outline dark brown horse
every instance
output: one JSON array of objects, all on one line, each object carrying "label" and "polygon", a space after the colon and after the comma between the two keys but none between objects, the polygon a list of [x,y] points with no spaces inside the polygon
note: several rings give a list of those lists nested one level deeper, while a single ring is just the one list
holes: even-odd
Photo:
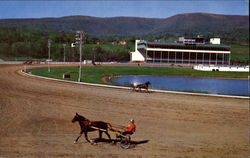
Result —
[{"label": "dark brown horse", "polygon": [[143,84],[133,85],[132,86],[134,92],[137,88],[140,92],[142,90],[140,89],[144,89],[148,92],[149,92],[148,89],[149,84],[152,84],[148,81]]},{"label": "dark brown horse", "polygon": [[[77,138],[74,143],[76,143],[78,140],[82,135],[84,132],[85,138],[88,142],[90,142],[88,138],[88,137],[87,133],[93,131],[97,131],[95,130],[102,129],[100,130],[99,131],[99,139],[102,139],[102,133],[104,132],[108,137],[111,142],[111,138],[107,130],[108,130],[109,126],[111,126],[110,124],[102,121],[91,121],[82,116],[77,113],[76,114],[72,120],[73,123],[77,121],[78,121],[79,124],[81,129],[80,134]],[[93,127],[95,128],[92,128]]]}]

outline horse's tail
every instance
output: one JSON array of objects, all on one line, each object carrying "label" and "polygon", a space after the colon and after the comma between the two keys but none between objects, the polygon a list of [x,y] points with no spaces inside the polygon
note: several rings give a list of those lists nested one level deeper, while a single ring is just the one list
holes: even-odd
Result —
[{"label": "horse's tail", "polygon": [[114,130],[111,124],[109,123],[107,123],[107,126],[108,130],[113,131],[114,131]]},{"label": "horse's tail", "polygon": [[[116,132],[120,132],[121,130],[121,128],[125,128],[125,127],[118,125],[114,125],[114,126],[109,123],[107,123],[108,127],[108,130]],[[115,126],[120,126],[120,128],[118,127]]]}]

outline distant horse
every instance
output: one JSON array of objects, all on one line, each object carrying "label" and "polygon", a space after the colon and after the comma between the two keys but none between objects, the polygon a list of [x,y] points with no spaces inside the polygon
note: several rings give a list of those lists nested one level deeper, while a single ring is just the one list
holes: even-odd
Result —
[{"label": "distant horse", "polygon": [[134,92],[135,90],[138,89],[141,91],[141,89],[145,89],[148,93],[149,92],[148,89],[149,84],[152,84],[148,81],[143,84],[133,85],[132,86]]},{"label": "distant horse", "polygon": [[[88,142],[90,142],[88,138],[88,137],[87,133],[90,132],[100,129],[102,130],[99,130],[99,139],[102,139],[102,132],[104,132],[108,137],[111,142],[111,138],[107,130],[108,130],[109,126],[111,126],[110,124],[102,121],[91,121],[82,116],[77,113],[76,114],[72,120],[73,123],[77,121],[78,121],[81,128],[80,134],[77,138],[74,143],[76,143],[78,140],[82,135],[84,132],[85,138]],[[95,128],[92,128],[93,127]]]}]

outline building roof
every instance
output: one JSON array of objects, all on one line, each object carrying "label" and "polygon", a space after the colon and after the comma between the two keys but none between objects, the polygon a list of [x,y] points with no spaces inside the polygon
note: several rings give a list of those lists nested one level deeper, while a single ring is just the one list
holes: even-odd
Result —
[{"label": "building roof", "polygon": [[[188,46],[188,45],[181,43],[167,42],[168,43],[158,42],[154,42],[144,41],[143,43],[147,44],[158,45],[165,45],[180,46]],[[229,48],[231,47],[227,45],[217,44],[197,44],[195,45],[191,45],[189,46],[204,47],[220,47]]]}]

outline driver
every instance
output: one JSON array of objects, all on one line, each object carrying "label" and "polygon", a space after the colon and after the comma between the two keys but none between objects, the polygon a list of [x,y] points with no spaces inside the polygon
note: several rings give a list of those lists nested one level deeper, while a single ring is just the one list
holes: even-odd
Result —
[{"label": "driver", "polygon": [[130,123],[123,133],[121,134],[126,135],[128,134],[131,135],[136,131],[136,127],[134,123],[134,120],[132,119],[131,118]]}]

